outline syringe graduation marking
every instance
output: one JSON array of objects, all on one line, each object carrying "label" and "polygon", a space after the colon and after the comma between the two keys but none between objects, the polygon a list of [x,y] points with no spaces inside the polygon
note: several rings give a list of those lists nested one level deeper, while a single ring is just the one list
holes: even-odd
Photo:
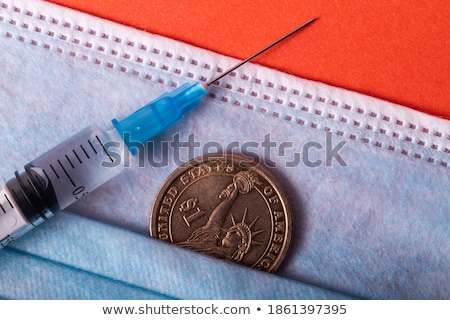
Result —
[{"label": "syringe graduation marking", "polygon": [[95,136],[97,140],[102,147],[103,151],[107,154],[111,162],[114,162],[113,158],[111,157],[103,143],[102,143],[100,139],[97,135]]},{"label": "syringe graduation marking", "polygon": [[[76,187],[77,185],[70,175],[68,170],[60,159],[57,159],[56,161],[72,185]],[[98,142],[101,146],[104,152],[109,158],[112,163],[114,160],[108,152],[105,146],[98,135],[94,136]],[[64,154],[64,156],[71,168],[74,169],[76,168],[75,163],[71,159],[68,154]],[[52,170],[57,179],[62,178],[56,169],[53,164],[49,164],[50,169]],[[97,155],[99,154],[91,140],[88,139],[87,142],[94,153]],[[92,159],[85,147],[80,143],[80,147],[88,159]],[[73,154],[77,159],[80,164],[84,164],[80,157],[74,149],[72,149]],[[47,179],[51,181],[46,171],[43,168],[42,170]]]},{"label": "syringe graduation marking", "polygon": [[78,160],[81,165],[82,163],[82,161],[78,155],[75,150],[72,150],[74,154]]},{"label": "syringe graduation marking", "polygon": [[4,196],[8,202],[11,208],[15,208],[14,207],[12,203],[8,197],[7,194],[4,194]]},{"label": "syringe graduation marking", "polygon": [[69,180],[75,188],[76,185],[68,173],[63,165],[59,159],[57,161],[64,172]]},{"label": "syringe graduation marking", "polygon": [[48,176],[46,171],[44,170],[46,169],[42,169],[43,172],[47,179],[47,180],[51,181],[50,180],[49,176]]},{"label": "syringe graduation marking", "polygon": [[72,168],[73,170],[75,167],[71,161],[67,154],[65,156],[68,162]]},{"label": "syringe graduation marking", "polygon": [[60,178],[58,174],[52,164],[49,165],[52,170],[57,178],[59,179]]},{"label": "syringe graduation marking", "polygon": [[80,145],[81,148],[84,153],[89,160],[90,158],[88,154],[83,146],[84,145]]},{"label": "syringe graduation marking", "polygon": [[97,154],[97,152],[93,145],[92,144],[92,143],[89,139],[88,142],[95,154]]},{"label": "syringe graduation marking", "polygon": [[[15,208],[14,207],[8,197],[6,193],[4,193],[4,197],[8,203],[11,208]],[[3,213],[7,213],[6,209],[5,208],[2,204],[3,203],[0,203],[0,207],[3,212]]]},{"label": "syringe graduation marking", "polygon": [[[74,187],[76,187],[76,183],[74,181],[66,168],[63,164],[60,159],[56,159],[57,162],[63,171],[66,176]],[[100,139],[100,138],[97,134],[95,137],[98,142],[101,146],[106,155],[107,155],[112,163],[114,160],[110,155],[107,150],[105,146]],[[70,158],[68,154],[65,154],[64,156],[71,168],[75,170],[75,164]],[[49,164],[50,169],[52,170],[57,179],[61,178],[57,171],[53,165],[54,164]],[[85,147],[80,143],[80,147],[88,159],[92,158],[91,157]],[[98,152],[95,148],[94,144],[88,139],[87,142],[93,151],[97,156]],[[80,164],[83,164],[83,162],[77,153],[73,148],[72,150],[73,154],[77,159]],[[47,172],[43,169],[44,174],[48,180],[51,180],[47,174]]]}]

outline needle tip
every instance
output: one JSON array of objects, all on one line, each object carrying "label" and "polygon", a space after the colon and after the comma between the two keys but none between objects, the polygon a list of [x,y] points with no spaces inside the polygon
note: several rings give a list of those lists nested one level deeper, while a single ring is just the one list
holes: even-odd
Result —
[{"label": "needle tip", "polygon": [[320,18],[318,17],[309,20],[290,32],[264,48],[236,65],[229,69],[219,76],[215,78],[204,84],[203,85],[206,90],[210,85],[211,85],[234,70],[238,68],[244,64],[250,61],[259,55],[277,44],[310,24]]}]

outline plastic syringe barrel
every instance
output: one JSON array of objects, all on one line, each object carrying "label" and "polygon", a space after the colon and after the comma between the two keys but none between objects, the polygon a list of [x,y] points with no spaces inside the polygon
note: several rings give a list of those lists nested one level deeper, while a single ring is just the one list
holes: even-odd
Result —
[{"label": "plastic syringe barrel", "polygon": [[120,157],[114,156],[120,154],[108,151],[108,144],[111,140],[109,133],[102,131],[96,126],[92,125],[79,132],[27,164],[21,172],[15,171],[15,177],[7,181],[5,186],[0,190],[0,247],[3,247],[23,234],[46,220],[59,211],[66,208],[73,203],[120,173],[124,167],[120,162]]}]

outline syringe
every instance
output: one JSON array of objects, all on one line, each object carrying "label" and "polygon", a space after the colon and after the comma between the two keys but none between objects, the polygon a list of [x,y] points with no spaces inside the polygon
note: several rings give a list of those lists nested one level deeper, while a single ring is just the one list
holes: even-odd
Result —
[{"label": "syringe", "polygon": [[[24,166],[24,170],[20,172],[15,171],[15,177],[7,181],[5,185],[0,189],[0,248],[5,247],[16,239],[100,186],[120,173],[125,167],[115,162],[124,159],[124,153],[129,152],[136,155],[135,144],[144,143],[184,117],[184,114],[193,109],[201,103],[201,98],[205,96],[209,87],[223,77],[316,20],[311,19],[295,29],[246,59],[229,69],[219,76],[205,84],[201,83],[185,84],[171,92],[164,94],[127,117],[120,121],[112,119],[113,127],[109,130],[102,130],[95,125],[89,126],[58,145]],[[127,147],[119,148],[122,157],[114,157],[106,142],[122,140]]]}]

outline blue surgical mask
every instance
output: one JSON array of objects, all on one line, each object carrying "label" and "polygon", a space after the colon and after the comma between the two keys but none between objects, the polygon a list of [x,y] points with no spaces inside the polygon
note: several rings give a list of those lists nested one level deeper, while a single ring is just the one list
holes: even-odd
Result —
[{"label": "blue surgical mask", "polygon": [[[353,92],[302,79],[254,64],[248,64],[213,86],[200,106],[147,145],[145,153],[129,160],[125,172],[85,197],[0,252],[3,274],[0,279],[1,297],[11,299],[282,299],[337,299],[362,298],[385,299],[448,299],[450,180],[450,126],[448,121]],[[234,64],[234,59],[169,39],[136,30],[40,1],[5,0],[0,8],[0,58],[3,66],[0,79],[1,176],[8,180],[16,169],[93,122],[107,128],[112,118],[125,116],[163,93],[187,82],[206,81]],[[150,212],[158,190],[173,170],[194,157],[217,152],[242,154],[258,160],[276,176],[287,193],[293,212],[293,238],[287,257],[275,274],[264,273],[177,247],[149,237]]]}]

